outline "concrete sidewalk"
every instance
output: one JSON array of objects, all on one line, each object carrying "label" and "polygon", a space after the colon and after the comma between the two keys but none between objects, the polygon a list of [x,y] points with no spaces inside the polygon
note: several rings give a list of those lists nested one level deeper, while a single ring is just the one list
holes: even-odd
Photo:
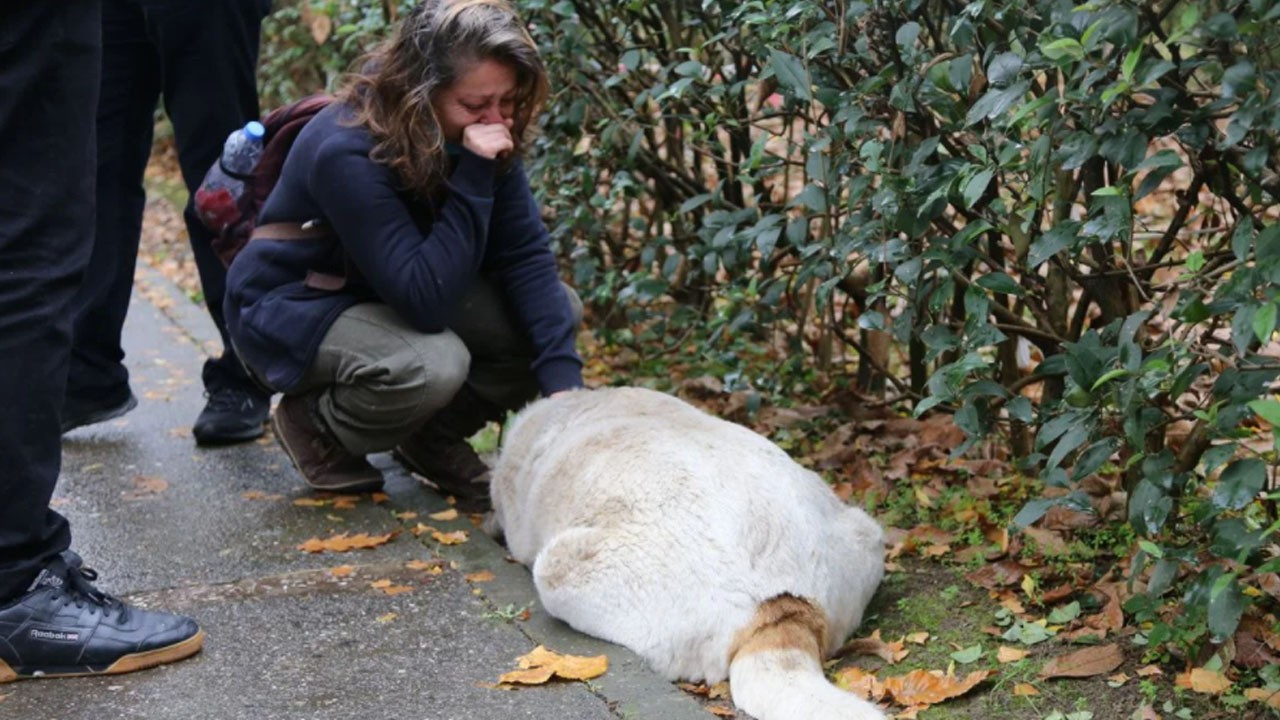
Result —
[{"label": "concrete sidewalk", "polygon": [[[95,678],[24,682],[0,686],[0,718],[16,720],[196,719],[202,720],[395,718],[493,720],[512,718],[702,720],[711,717],[696,700],[657,677],[630,651],[577,634],[541,610],[527,570],[506,560],[505,550],[478,531],[466,517],[443,522],[427,518],[447,505],[383,455],[374,459],[388,478],[385,501],[363,496],[353,504],[298,505],[294,500],[315,500],[269,435],[263,441],[224,448],[197,448],[190,426],[203,404],[200,370],[206,348],[216,353],[217,335],[204,312],[155,271],[140,264],[126,335],[127,360],[140,406],[122,419],[75,431],[64,439],[64,471],[55,496],[56,508],[71,518],[75,549],[101,574],[100,587],[142,605],[189,613],[201,622],[208,636],[204,653],[189,661],[135,674]],[[539,644],[568,655],[609,655],[610,670],[590,683],[562,683],[517,690],[493,689],[499,675],[516,668],[515,659]],[[341,532],[397,535],[383,546],[344,553],[305,553],[297,545]],[[468,541],[448,547],[413,531],[421,522],[443,531],[467,530]],[[384,579],[410,590],[390,595],[373,585]]]}]

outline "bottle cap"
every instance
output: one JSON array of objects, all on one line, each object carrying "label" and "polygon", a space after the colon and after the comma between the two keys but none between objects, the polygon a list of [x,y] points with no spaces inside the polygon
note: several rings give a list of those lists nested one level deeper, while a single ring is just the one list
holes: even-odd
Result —
[{"label": "bottle cap", "polygon": [[255,121],[250,121],[245,125],[244,130],[247,136],[252,139],[259,140],[265,136],[265,128],[262,123]]}]

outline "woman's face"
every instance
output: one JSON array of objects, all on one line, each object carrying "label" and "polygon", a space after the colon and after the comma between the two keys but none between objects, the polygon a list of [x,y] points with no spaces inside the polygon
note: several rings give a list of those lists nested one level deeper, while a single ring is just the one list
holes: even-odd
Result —
[{"label": "woman's face", "polygon": [[513,116],[517,91],[517,76],[514,68],[507,64],[491,59],[484,59],[463,72],[453,84],[437,91],[432,103],[444,138],[449,141],[460,144],[464,128],[474,124],[503,124]]}]

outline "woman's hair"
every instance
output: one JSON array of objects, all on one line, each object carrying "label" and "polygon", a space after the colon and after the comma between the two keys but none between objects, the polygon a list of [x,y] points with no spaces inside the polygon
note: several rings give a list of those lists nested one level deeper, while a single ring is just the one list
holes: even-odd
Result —
[{"label": "woman's hair", "polygon": [[389,39],[381,43],[362,60],[338,96],[354,111],[353,123],[367,127],[376,142],[370,157],[394,170],[406,189],[423,199],[432,197],[448,173],[442,134],[432,103],[438,91],[447,88],[482,60],[497,60],[515,69],[517,87],[512,132],[515,156],[523,150],[525,132],[549,92],[546,72],[534,42],[507,0],[423,0],[402,19]]}]

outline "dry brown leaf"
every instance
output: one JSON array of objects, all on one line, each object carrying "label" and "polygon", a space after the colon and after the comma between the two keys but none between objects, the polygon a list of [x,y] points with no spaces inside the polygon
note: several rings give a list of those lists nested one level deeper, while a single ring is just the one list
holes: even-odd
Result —
[{"label": "dry brown leaf", "polygon": [[913,670],[905,675],[886,678],[883,682],[886,691],[898,703],[909,707],[933,705],[963,695],[990,676],[993,672],[987,670],[970,672],[964,679],[938,671]]},{"label": "dry brown leaf", "polygon": [[857,667],[849,667],[836,672],[833,677],[833,682],[839,687],[867,700],[878,701],[885,695],[885,687],[875,675]]},{"label": "dry brown leaf", "polygon": [[708,695],[709,689],[705,683],[700,683],[696,684],[685,682],[677,682],[677,687],[688,693],[705,697]]},{"label": "dry brown leaf", "polygon": [[370,500],[376,504],[381,504],[389,500],[389,497],[387,493],[379,491],[380,492],[374,492],[370,494]]},{"label": "dry brown leaf", "polygon": [[449,509],[439,512],[429,514],[428,517],[434,520],[441,521],[451,521],[457,519],[459,515],[458,511],[454,508],[449,508]]},{"label": "dry brown leaf", "polygon": [[454,532],[445,533],[438,531],[432,531],[430,536],[438,542],[445,545],[454,545],[467,542],[468,538],[468,534],[465,530],[452,531]]},{"label": "dry brown leaf", "polygon": [[729,707],[721,705],[711,705],[706,708],[711,714],[721,717],[731,718],[736,717],[735,711]]},{"label": "dry brown leaf", "polygon": [[437,561],[426,561],[415,559],[405,563],[405,567],[410,570],[429,571],[441,569],[441,562]]},{"label": "dry brown leaf", "polygon": [[1152,664],[1139,668],[1135,673],[1140,677],[1147,677],[1163,675],[1163,671],[1156,665]]},{"label": "dry brown leaf", "polygon": [[354,573],[354,567],[349,565],[340,565],[329,569],[327,571],[329,575],[340,578],[349,576]]},{"label": "dry brown leaf", "polygon": [[317,45],[323,45],[328,38],[332,30],[333,22],[331,18],[326,14],[322,13],[318,13],[311,18],[309,25],[310,32],[314,40]]},{"label": "dry brown leaf", "polygon": [[419,521],[410,531],[416,538],[426,533],[437,531],[434,527],[426,525],[420,522]]},{"label": "dry brown leaf", "polygon": [[1179,673],[1175,679],[1175,685],[1203,694],[1218,695],[1224,693],[1231,687],[1232,683],[1226,676],[1221,673],[1203,668],[1195,668],[1188,673]]},{"label": "dry brown leaf", "polygon": [[1054,531],[1036,527],[1027,527],[1022,529],[1022,533],[1032,539],[1045,554],[1053,556],[1067,554],[1067,544],[1060,534]]},{"label": "dry brown leaf", "polygon": [[356,549],[370,549],[388,543],[397,534],[393,532],[383,535],[372,536],[366,533],[351,535],[347,533],[338,534],[324,539],[312,538],[296,547],[300,550],[311,553],[327,552],[345,552]]},{"label": "dry brown leaf", "polygon": [[540,645],[529,653],[519,658],[517,662],[520,669],[500,676],[499,682],[511,684],[542,684],[550,680],[553,676],[569,680],[588,680],[604,674],[608,668],[608,658],[604,655],[589,657],[562,655],[549,650]]},{"label": "dry brown leaf", "polygon": [[1037,696],[1041,694],[1039,690],[1029,683],[1016,683],[1013,689],[1014,696],[1021,697],[1026,697]]},{"label": "dry brown leaf", "polygon": [[401,520],[408,520],[415,519],[419,516],[417,512],[409,511],[399,512],[393,513],[393,516]]},{"label": "dry brown leaf", "polygon": [[1029,651],[1021,649],[1005,646],[999,646],[997,654],[997,661],[1001,664],[1005,664],[1022,660],[1028,656]]},{"label": "dry brown leaf", "polygon": [[1121,672],[1107,678],[1108,683],[1113,687],[1118,687],[1127,683],[1131,678],[1125,673]]},{"label": "dry brown leaf", "polygon": [[489,582],[495,579],[494,573],[488,570],[483,570],[477,572],[468,574],[464,576],[467,581],[477,583]]},{"label": "dry brown leaf", "polygon": [[384,593],[392,596],[412,591],[413,587],[409,586],[394,584],[389,578],[376,581],[370,582],[371,587]]},{"label": "dry brown leaf", "polygon": [[137,475],[132,479],[133,487],[129,490],[122,493],[122,499],[129,501],[140,500],[153,497],[167,490],[169,483],[161,477]]},{"label": "dry brown leaf", "polygon": [[252,490],[242,493],[242,498],[248,500],[256,500],[273,501],[283,499],[283,495],[277,494],[268,494],[262,491],[256,490]]},{"label": "dry brown leaf", "polygon": [[911,652],[903,648],[903,640],[891,643],[885,643],[881,638],[878,628],[869,637],[850,640],[836,653],[840,655],[852,654],[861,655],[876,655],[890,664],[895,664],[905,658]]},{"label": "dry brown leaf", "polygon": [[1261,688],[1249,688],[1244,691],[1244,695],[1249,701],[1262,702],[1273,709],[1280,710],[1280,690],[1269,690]]},{"label": "dry brown leaf", "polygon": [[1124,663],[1124,653],[1117,643],[1109,645],[1089,647],[1051,659],[1042,669],[1039,674],[1042,679],[1058,677],[1091,677],[1112,672]]},{"label": "dry brown leaf", "polygon": [[1160,715],[1155,710],[1152,706],[1144,704],[1134,712],[1128,720],[1162,720]]},{"label": "dry brown leaf", "polygon": [[707,695],[710,699],[728,699],[730,696],[730,689],[728,681],[723,681],[717,683],[709,688]]},{"label": "dry brown leaf", "polygon": [[296,506],[311,507],[322,507],[327,505],[332,501],[328,499],[316,498],[298,498],[292,501],[292,504]]},{"label": "dry brown leaf", "polygon": [[340,510],[345,510],[354,509],[357,503],[360,499],[360,496],[354,495],[341,495],[334,498],[332,508]]}]

